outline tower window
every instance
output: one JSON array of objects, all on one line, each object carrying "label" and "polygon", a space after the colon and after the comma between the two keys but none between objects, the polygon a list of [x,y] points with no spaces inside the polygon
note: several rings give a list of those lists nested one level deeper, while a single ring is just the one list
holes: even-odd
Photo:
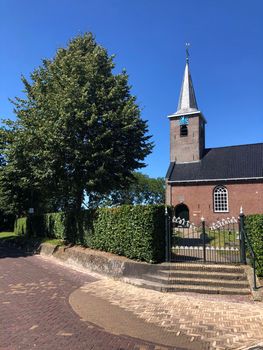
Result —
[{"label": "tower window", "polygon": [[216,186],[214,190],[214,212],[227,212],[229,211],[228,200],[228,193],[227,189],[223,186]]},{"label": "tower window", "polygon": [[188,126],[186,125],[180,125],[180,136],[183,137],[188,136]]}]

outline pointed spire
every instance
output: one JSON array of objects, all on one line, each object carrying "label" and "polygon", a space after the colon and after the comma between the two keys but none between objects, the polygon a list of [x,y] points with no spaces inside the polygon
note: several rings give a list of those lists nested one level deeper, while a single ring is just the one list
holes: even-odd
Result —
[{"label": "pointed spire", "polygon": [[186,61],[188,64],[189,60],[189,51],[190,43],[187,43],[185,44],[186,48]]},{"label": "pointed spire", "polygon": [[181,89],[178,105],[176,114],[190,113],[193,112],[198,111],[198,107],[197,104],[194,90],[191,76],[189,68],[189,53],[188,49],[190,45],[189,43],[186,43],[186,64]]}]

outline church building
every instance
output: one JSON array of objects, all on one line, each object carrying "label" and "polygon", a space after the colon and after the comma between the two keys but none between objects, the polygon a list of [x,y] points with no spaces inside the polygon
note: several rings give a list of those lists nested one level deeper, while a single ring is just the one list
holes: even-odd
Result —
[{"label": "church building", "polygon": [[242,206],[245,215],[263,213],[263,143],[238,145],[215,148],[205,148],[205,128],[207,120],[198,108],[189,67],[189,59],[187,54],[186,63],[177,110],[174,114],[168,116],[170,123],[170,164],[166,176],[166,204],[175,206],[175,215],[195,223],[200,223],[201,217],[204,217],[206,221],[211,223],[219,220],[238,216]]}]

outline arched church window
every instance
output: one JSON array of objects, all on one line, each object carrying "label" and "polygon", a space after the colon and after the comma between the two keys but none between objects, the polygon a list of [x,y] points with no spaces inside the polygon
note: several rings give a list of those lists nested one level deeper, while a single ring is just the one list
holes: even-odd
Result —
[{"label": "arched church window", "polygon": [[216,186],[214,190],[214,212],[227,212],[229,211],[228,200],[228,192],[225,186]]},{"label": "arched church window", "polygon": [[188,135],[188,126],[186,125],[180,125],[180,136],[183,137]]}]

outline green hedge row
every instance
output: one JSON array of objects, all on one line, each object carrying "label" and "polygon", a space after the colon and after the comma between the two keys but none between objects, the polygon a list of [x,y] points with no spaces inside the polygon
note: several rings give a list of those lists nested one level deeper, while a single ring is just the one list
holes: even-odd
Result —
[{"label": "green hedge row", "polygon": [[63,239],[70,243],[79,244],[89,247],[125,256],[132,259],[136,259],[149,262],[160,262],[164,260],[165,250],[165,217],[164,213],[165,209],[164,205],[133,206],[129,205],[124,205],[116,208],[103,208],[95,210],[88,210],[82,211],[78,214],[73,212],[67,213],[62,212],[47,214],[40,216],[35,215],[28,218],[21,218],[16,221],[15,228],[17,234],[26,234],[37,237],[38,236]]},{"label": "green hedge row", "polygon": [[257,273],[259,276],[263,276],[263,214],[258,214],[254,215],[248,215],[245,219],[245,228],[251,243],[257,259]]}]

